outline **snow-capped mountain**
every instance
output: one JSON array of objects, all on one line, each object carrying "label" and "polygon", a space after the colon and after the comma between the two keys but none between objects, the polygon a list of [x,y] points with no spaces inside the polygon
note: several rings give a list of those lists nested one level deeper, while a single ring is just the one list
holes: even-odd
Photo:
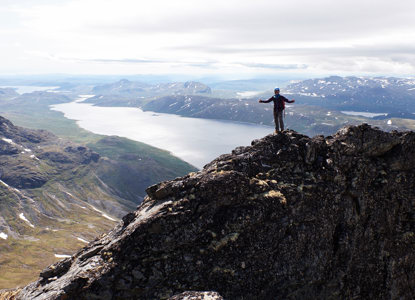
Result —
[{"label": "snow-capped mountain", "polygon": [[331,76],[331,77],[320,79],[311,79],[293,83],[287,86],[283,93],[287,94],[298,99],[301,103],[319,105],[341,109],[356,110],[361,110],[377,112],[415,112],[415,79],[393,78],[385,78],[347,77]]}]

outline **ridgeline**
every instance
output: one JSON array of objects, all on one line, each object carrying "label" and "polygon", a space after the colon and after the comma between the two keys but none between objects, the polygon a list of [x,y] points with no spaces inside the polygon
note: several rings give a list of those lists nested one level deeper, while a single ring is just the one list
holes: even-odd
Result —
[{"label": "ridgeline", "polygon": [[147,190],[148,195],[135,212],[127,214],[113,230],[94,241],[72,256],[53,265],[41,272],[39,280],[21,289],[7,292],[6,299],[133,299],[189,299],[211,295],[214,299],[292,299],[411,299],[415,293],[415,222],[414,218],[415,192],[415,134],[411,132],[385,132],[365,125],[342,128],[334,136],[310,138],[292,131],[267,136],[262,139],[253,141],[251,146],[237,148],[230,154],[222,155],[199,172],[151,186]]}]

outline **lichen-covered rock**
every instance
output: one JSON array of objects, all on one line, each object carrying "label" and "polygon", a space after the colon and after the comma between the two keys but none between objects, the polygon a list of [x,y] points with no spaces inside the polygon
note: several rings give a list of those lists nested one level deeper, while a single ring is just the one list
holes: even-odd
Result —
[{"label": "lichen-covered rock", "polygon": [[130,214],[113,230],[75,254],[72,258],[48,268],[38,281],[26,286],[18,295],[17,299],[168,299],[187,291],[216,291],[226,299],[413,299],[415,283],[415,136],[414,132],[388,133],[364,125],[341,130],[335,136],[310,138],[292,131],[267,136],[248,147],[240,147],[208,164],[202,171],[148,188],[148,196],[135,213]]}]

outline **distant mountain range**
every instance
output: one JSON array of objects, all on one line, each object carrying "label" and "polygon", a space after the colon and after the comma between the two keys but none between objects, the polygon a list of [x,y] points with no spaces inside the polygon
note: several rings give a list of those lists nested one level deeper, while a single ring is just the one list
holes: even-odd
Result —
[{"label": "distant mountain range", "polygon": [[[377,113],[395,113],[406,113],[406,118],[415,111],[415,80],[399,78],[369,78],[332,76],[326,78],[305,80],[289,84],[286,88],[282,88],[282,94],[295,99],[297,104],[309,105],[322,107],[326,109],[337,110],[367,111]],[[158,112],[165,112],[173,110],[166,107],[162,108],[162,103],[170,106],[172,102],[166,101],[166,97],[175,97],[171,99],[179,99],[185,96],[208,96],[215,99],[201,98],[196,107],[191,108],[191,104],[187,103],[187,111],[191,109],[194,115],[199,108],[205,109],[207,104],[200,105],[200,101],[206,101],[210,104],[214,102],[228,103],[238,101],[234,99],[224,99],[211,96],[212,90],[208,87],[200,83],[173,83],[161,85],[151,85],[123,80],[116,83],[93,88],[93,92],[96,96],[88,100],[87,102],[105,106],[138,106],[147,109],[158,107]],[[238,81],[237,88],[242,89],[241,83],[245,83],[250,81]],[[218,111],[218,118],[227,113]],[[270,86],[269,96],[272,95],[273,86]],[[150,101],[154,102],[149,106],[145,105]],[[228,109],[227,105],[223,105],[223,109]],[[260,96],[268,94],[259,92]],[[161,104],[154,104],[159,100]],[[263,118],[259,116],[258,120]]]},{"label": "distant mountain range", "polygon": [[36,92],[29,93],[25,93],[17,97],[12,99],[14,106],[15,105],[34,105],[38,104],[47,105],[57,104],[70,102],[71,98],[63,94],[47,92],[48,91],[34,91]]},{"label": "distant mountain range", "polygon": [[154,85],[140,82],[134,82],[124,79],[117,82],[100,86],[97,86],[92,89],[92,93],[96,95],[109,95],[136,96],[151,97],[165,95],[182,95],[205,94],[211,94],[211,88],[201,83],[192,81],[184,82],[163,83]]},{"label": "distant mountain range", "polygon": [[19,95],[14,89],[10,88],[0,88],[0,100],[4,100],[19,96]]},{"label": "distant mountain range", "polygon": [[[406,124],[390,125],[390,118],[409,119],[415,119],[415,80],[400,78],[380,78],[331,76],[326,78],[310,79],[291,83],[282,89],[281,93],[297,101],[286,112],[288,126],[308,135],[322,134],[327,135],[332,134],[342,126],[364,122],[381,127],[385,130],[413,128]],[[269,91],[260,92],[260,88],[264,88],[263,84],[257,80],[244,80],[213,83],[213,88],[201,83],[192,81],[152,84],[124,79],[115,82],[88,88],[84,86],[80,87],[73,87],[71,91],[75,93],[81,91],[95,95],[84,102],[102,106],[114,106],[137,107],[150,111],[177,114],[184,116],[237,121],[268,125],[273,126],[272,105],[257,104],[258,98],[266,99],[272,95],[273,85],[268,81]],[[47,92],[38,92],[38,96],[46,103],[54,101],[63,102],[72,101],[64,94],[46,96]],[[360,117],[342,115],[340,111],[368,112],[384,114],[371,119]],[[25,105],[36,101],[36,97],[23,95],[14,99],[15,103],[21,103]],[[223,93],[217,92],[216,88],[227,90]]]},{"label": "distant mountain range", "polygon": [[391,78],[368,78],[331,76],[331,77],[320,79],[311,79],[302,81],[288,85],[282,92],[288,94],[298,100],[298,103],[313,105],[323,106],[327,108],[333,108],[340,110],[368,111],[373,112],[390,113],[407,112],[411,113],[415,112],[415,79]]}]

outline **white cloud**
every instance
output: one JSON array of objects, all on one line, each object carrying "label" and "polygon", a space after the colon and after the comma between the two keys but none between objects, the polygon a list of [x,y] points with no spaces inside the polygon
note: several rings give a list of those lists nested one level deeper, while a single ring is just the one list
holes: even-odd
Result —
[{"label": "white cloud", "polygon": [[414,0],[387,1],[383,0],[371,1],[292,0],[288,1],[256,0],[243,1],[159,0],[146,1],[124,0],[100,0],[27,1],[7,1],[0,9],[0,17],[4,16],[8,26],[1,26],[0,37],[6,46],[0,46],[0,59],[4,72],[33,72],[111,73],[206,72],[270,72],[273,66],[293,66],[292,71],[311,72],[361,72],[413,74],[415,70],[415,42],[414,21],[415,4]]}]

